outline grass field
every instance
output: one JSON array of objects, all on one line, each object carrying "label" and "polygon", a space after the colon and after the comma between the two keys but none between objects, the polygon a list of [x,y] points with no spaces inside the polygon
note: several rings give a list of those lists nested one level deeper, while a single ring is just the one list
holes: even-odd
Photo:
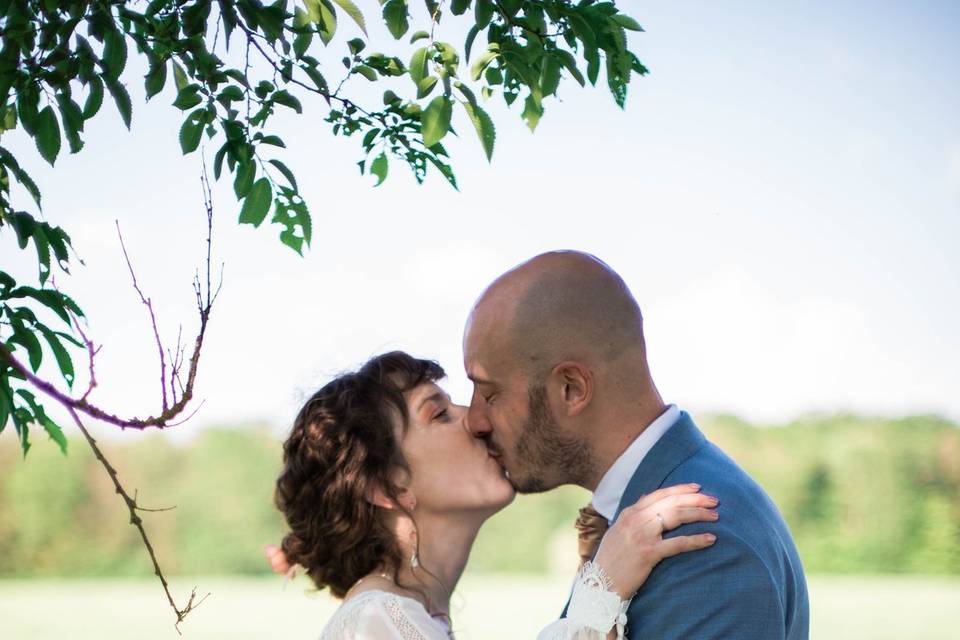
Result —
[{"label": "grass field", "polygon": [[[0,640],[175,640],[178,636],[172,625],[174,617],[165,600],[159,582],[142,580],[28,581],[0,580]],[[812,622],[811,638],[815,640],[954,640],[960,636],[960,580],[904,577],[819,578],[811,578]],[[304,594],[308,583],[301,578],[283,588],[280,579],[199,577],[173,580],[174,596],[181,600],[195,584],[199,592],[212,594],[180,627],[186,640],[315,639],[336,604],[326,596]],[[557,615],[567,592],[563,581],[539,577],[472,577],[465,579],[454,602],[455,628],[459,640],[533,640],[540,626]]]}]

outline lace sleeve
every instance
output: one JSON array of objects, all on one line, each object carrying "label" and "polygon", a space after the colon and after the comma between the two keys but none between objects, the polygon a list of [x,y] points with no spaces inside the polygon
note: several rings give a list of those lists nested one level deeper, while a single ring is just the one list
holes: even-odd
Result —
[{"label": "lace sleeve", "polygon": [[617,640],[624,640],[626,631],[627,611],[631,600],[621,600],[618,594],[610,590],[610,581],[599,566],[588,561],[579,572],[575,581],[566,617],[555,621],[542,630],[538,636],[538,640],[605,640],[610,632],[615,629]]}]

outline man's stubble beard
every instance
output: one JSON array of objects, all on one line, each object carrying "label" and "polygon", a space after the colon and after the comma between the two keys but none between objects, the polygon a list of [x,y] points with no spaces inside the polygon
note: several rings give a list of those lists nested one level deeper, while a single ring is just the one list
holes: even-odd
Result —
[{"label": "man's stubble beard", "polygon": [[514,461],[523,467],[509,479],[518,493],[537,493],[547,491],[563,484],[582,484],[590,475],[592,467],[592,447],[584,439],[564,434],[550,412],[547,402],[545,385],[539,384],[528,387],[528,418],[520,429],[514,451]]}]

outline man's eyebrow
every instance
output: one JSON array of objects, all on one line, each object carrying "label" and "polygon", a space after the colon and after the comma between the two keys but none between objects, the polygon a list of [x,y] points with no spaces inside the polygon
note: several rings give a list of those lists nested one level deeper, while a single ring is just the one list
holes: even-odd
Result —
[{"label": "man's eyebrow", "polygon": [[477,376],[467,374],[467,378],[476,384],[480,384],[484,385],[493,386],[494,384],[492,381],[481,378]]},{"label": "man's eyebrow", "polygon": [[441,402],[447,398],[446,394],[442,391],[437,391],[425,397],[419,404],[416,411],[419,413],[427,402],[433,401],[437,402]]}]

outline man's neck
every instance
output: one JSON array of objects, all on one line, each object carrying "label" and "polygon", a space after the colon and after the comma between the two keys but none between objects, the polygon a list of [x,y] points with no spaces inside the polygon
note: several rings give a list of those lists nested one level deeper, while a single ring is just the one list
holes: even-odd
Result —
[{"label": "man's neck", "polygon": [[593,493],[600,481],[611,467],[637,437],[638,437],[668,408],[654,388],[652,395],[617,412],[613,411],[595,424],[591,440],[595,471],[582,486]]}]

